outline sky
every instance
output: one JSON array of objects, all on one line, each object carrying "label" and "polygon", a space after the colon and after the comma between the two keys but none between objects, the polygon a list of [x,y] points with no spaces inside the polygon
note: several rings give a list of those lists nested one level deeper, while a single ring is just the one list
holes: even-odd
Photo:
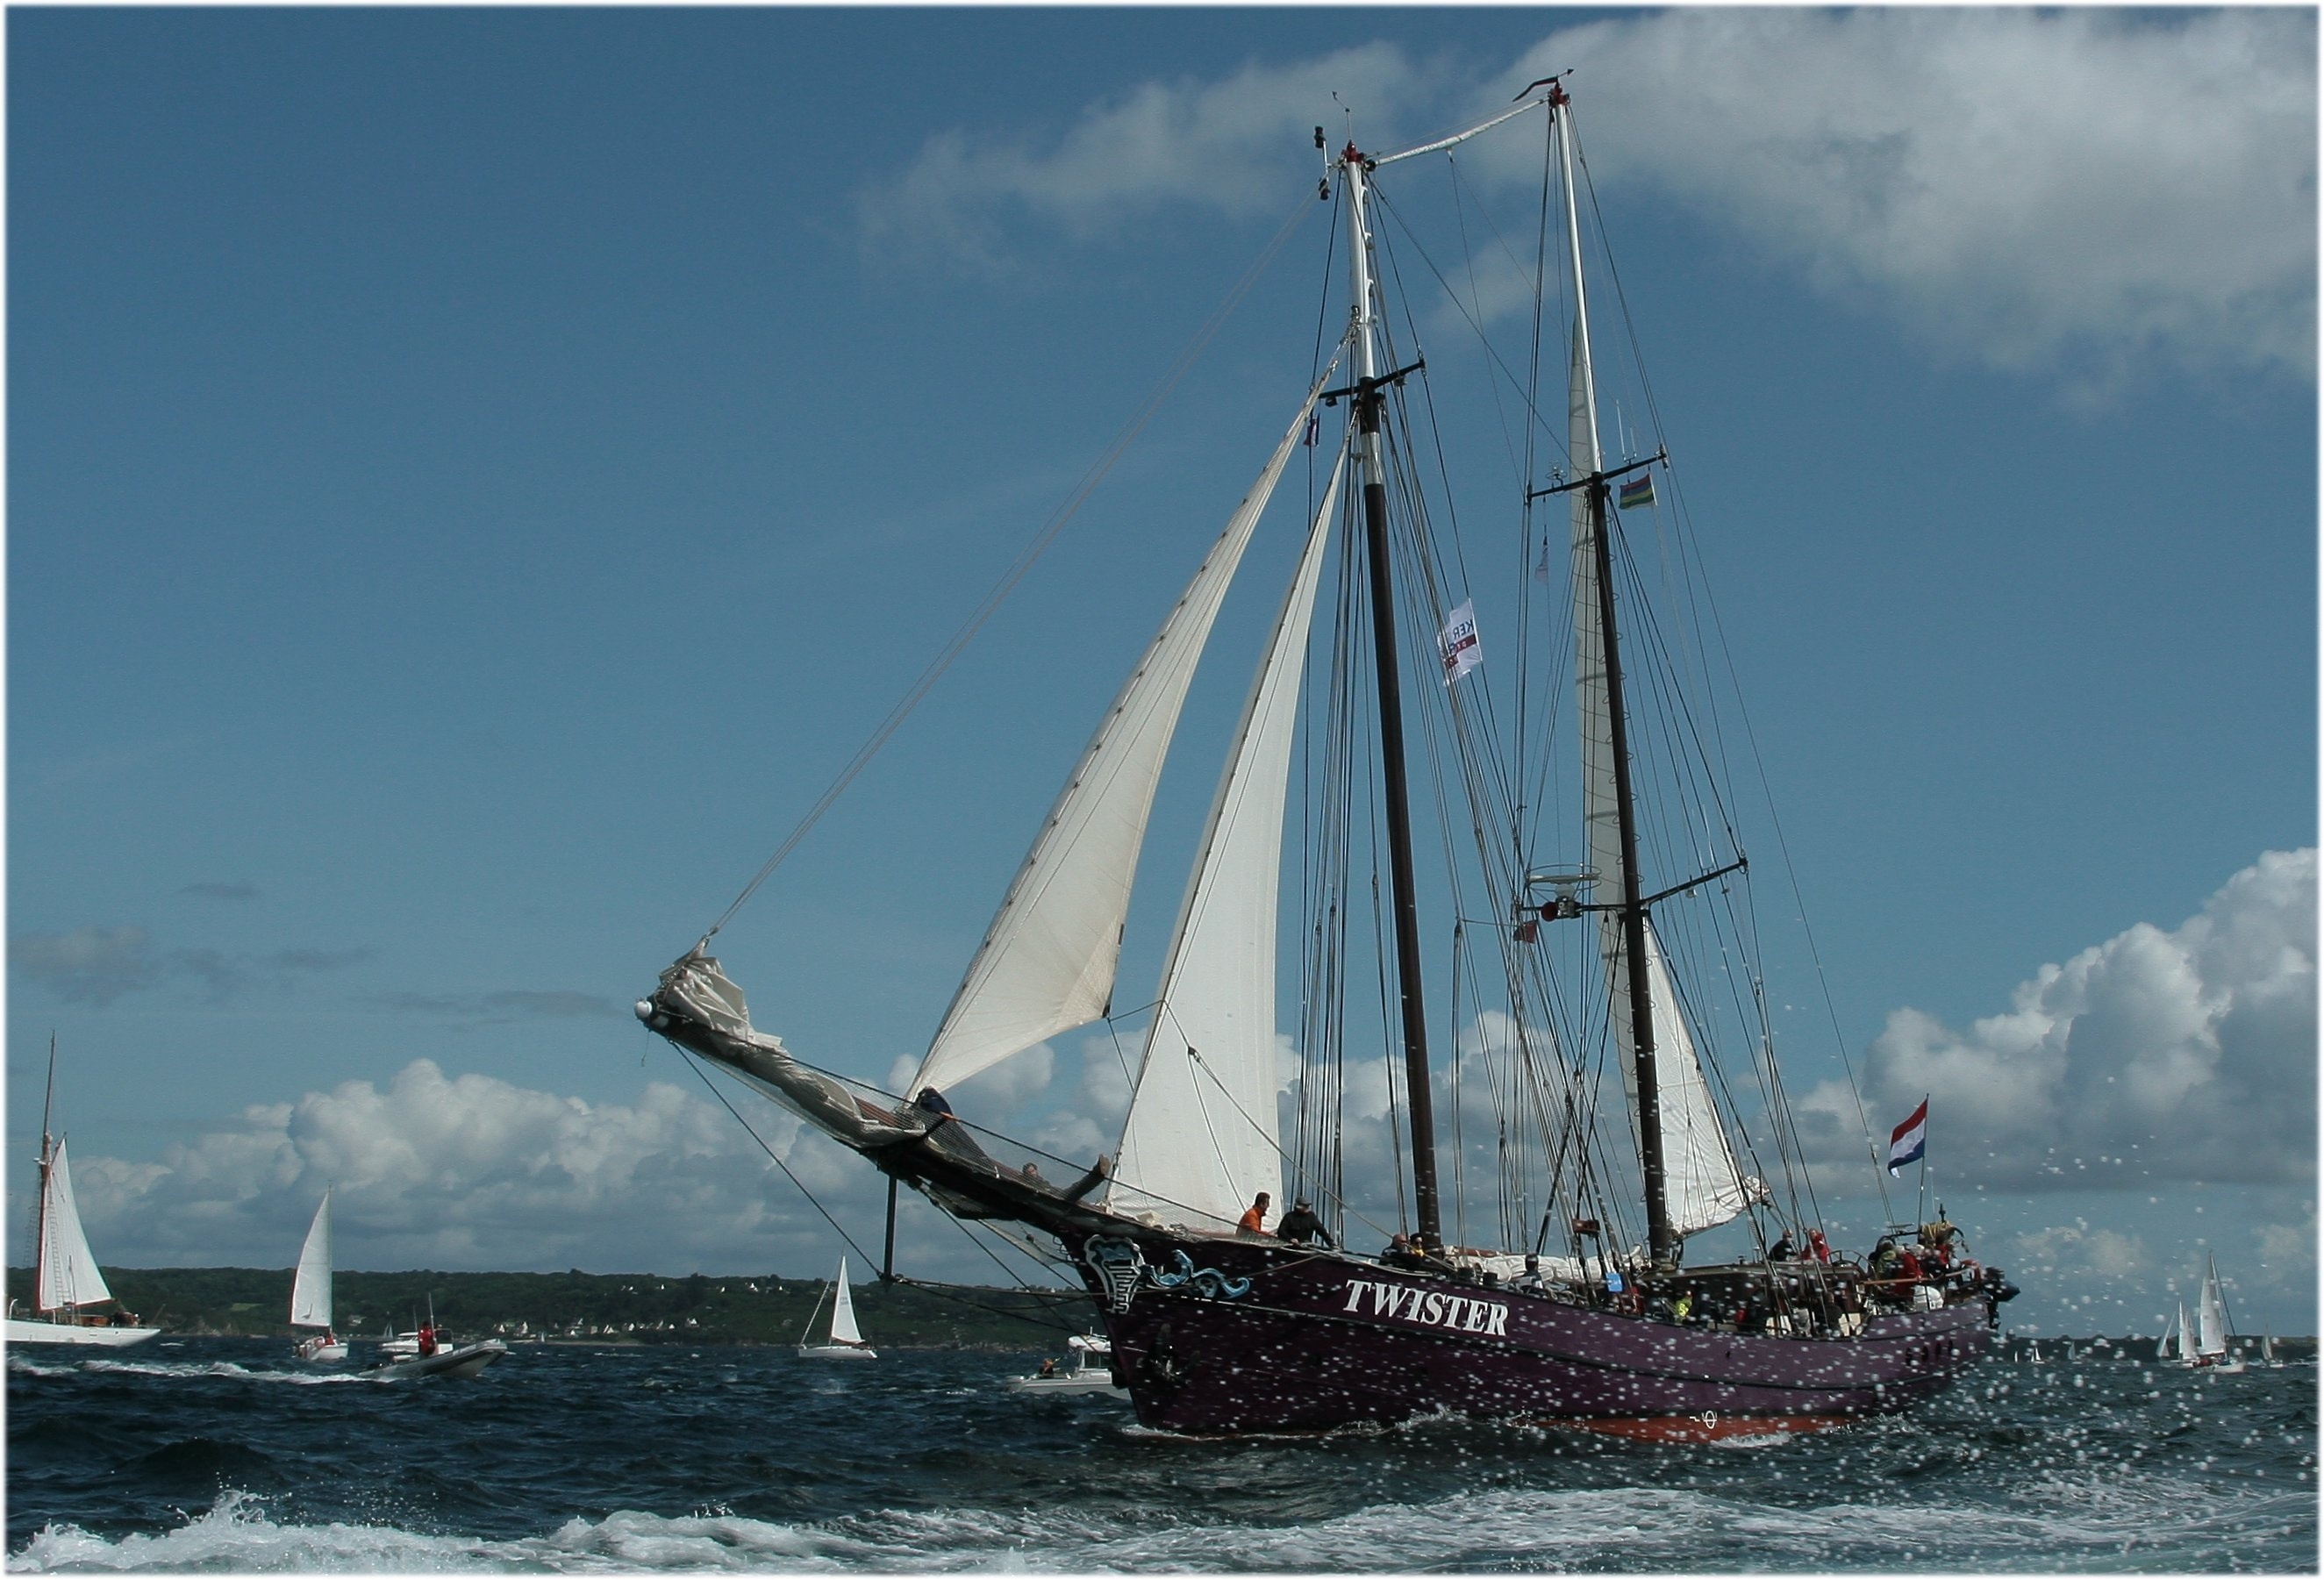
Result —
[{"label": "sky", "polygon": [[[1707,560],[1821,969],[1786,1082],[1815,1146],[1862,1154],[1842,1052],[1880,1129],[1932,1096],[1932,1164],[1952,1217],[2027,1290],[2006,1317],[2021,1331],[2152,1333],[2214,1254],[2243,1328],[2316,1332],[2316,39],[2310,12],[1334,10],[630,10],[15,9],[7,23],[8,1250],[22,1263],[50,1034],[84,1220],[108,1265],[287,1265],[327,1183],[344,1267],[823,1273],[844,1244],[760,1148],[770,1144],[859,1245],[877,1244],[881,1191],[872,1169],[728,1087],[755,1137],[628,1007],[715,920],[1132,420],[1304,199],[1300,227],[1031,571],[833,810],[716,940],[761,1025],[812,1062],[880,1083],[918,1057],[1081,743],[1305,388],[1326,234],[1311,126],[1386,148],[1444,133],[1569,68],[1623,289]],[[973,1084],[972,1099],[1077,1155],[1111,1143],[1123,1102],[1104,1030],[1068,1034]],[[1172,767],[1124,953],[1123,982],[1152,981],[1214,769]],[[898,1261],[920,1276],[991,1279],[992,1262],[924,1205],[907,1202]],[[1198,684],[1186,729],[1231,719],[1241,681]],[[1840,1193],[1825,1206],[1860,1241],[1879,1204]]]}]

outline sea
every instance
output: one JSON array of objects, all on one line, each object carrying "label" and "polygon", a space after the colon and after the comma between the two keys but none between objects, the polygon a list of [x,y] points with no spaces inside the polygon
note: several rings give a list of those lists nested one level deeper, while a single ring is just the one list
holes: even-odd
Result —
[{"label": "sea", "polygon": [[2199,1374],[2103,1351],[2033,1363],[1994,1358],[1919,1411],[1819,1435],[1682,1446],[1434,1418],[1384,1431],[1226,1441],[1189,1439],[1139,1428],[1126,1402],[1103,1395],[1035,1397],[1006,1389],[1038,1355],[925,1351],[838,1363],[770,1348],[521,1345],[475,1380],[384,1382],[292,1361],[285,1341],[166,1337],[108,1356],[16,1347],[7,1354],[7,1568],[19,1571],[312,1572],[1431,1573],[1686,1571],[1724,1573],[2311,1573],[2319,1567],[2317,1367]]}]

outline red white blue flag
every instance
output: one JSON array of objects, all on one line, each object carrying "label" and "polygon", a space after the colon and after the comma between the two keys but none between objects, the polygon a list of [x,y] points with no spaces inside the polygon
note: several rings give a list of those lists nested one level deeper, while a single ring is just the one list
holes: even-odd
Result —
[{"label": "red white blue flag", "polygon": [[1928,1102],[1925,1097],[1909,1118],[1893,1130],[1887,1168],[1892,1177],[1896,1176],[1904,1166],[1922,1159],[1924,1153],[1928,1108]]}]

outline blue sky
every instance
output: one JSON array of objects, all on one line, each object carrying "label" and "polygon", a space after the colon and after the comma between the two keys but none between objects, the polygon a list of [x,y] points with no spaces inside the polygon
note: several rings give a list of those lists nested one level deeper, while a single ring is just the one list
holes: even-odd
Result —
[{"label": "blue sky", "polygon": [[[2315,51],[2308,13],[1396,11],[596,11],[16,10],[8,15],[9,1142],[30,1156],[49,1030],[91,1234],[107,1262],[287,1264],[323,1180],[338,1178],[347,1265],[819,1271],[839,1243],[626,1005],[715,917],[1124,424],[1314,180],[1307,126],[1348,108],[1367,144],[1419,141],[1569,66],[1628,296],[1703,542],[1845,1041],[1879,1113],[1932,1088],[1991,1157],[1973,1231],[1989,1260],[2050,1269],[2011,1316],[2023,1326],[2148,1329],[2184,1270],[2215,1249],[2248,1325],[2314,1332],[2316,692]],[[879,1080],[925,1042],[1059,778],[1305,385],[1327,210],[1317,210],[1072,525],[868,772],[718,942],[764,1025],[816,1062]],[[1102,1116],[1073,1037],[1003,1102]],[[803,1141],[795,1157],[864,1239],[878,1232],[870,1171]],[[1166,781],[1155,861],[1181,863],[1210,791],[1207,766]],[[1174,867],[1132,920],[1124,980],[1151,981],[1180,881]],[[907,1230],[920,1267],[970,1277],[990,1263],[925,1218]],[[2126,1159],[2106,1186],[2067,1187],[2048,1149]],[[1786,1076],[1804,1101],[1839,1075],[1825,1036]],[[2180,1085],[2119,1113],[2103,1088],[2161,1068]],[[1196,692],[1188,726],[1232,713],[1235,681]]]}]

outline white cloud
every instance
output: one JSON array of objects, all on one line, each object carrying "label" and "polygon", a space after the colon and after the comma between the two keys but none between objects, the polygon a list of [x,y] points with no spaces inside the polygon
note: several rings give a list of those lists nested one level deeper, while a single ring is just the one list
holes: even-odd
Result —
[{"label": "white cloud", "polygon": [[[2269,854],[2229,881],[2196,916],[2170,932],[2144,922],[2020,985],[2011,1008],[1959,1032],[1916,1009],[1895,1011],[1868,1056],[1865,1086],[1878,1112],[1902,1113],[1930,1093],[1933,1133],[1991,1186],[2082,1187],[2166,1179],[2264,1184],[2312,1180],[2317,1162],[2316,850]],[[1855,1103],[1843,1087],[1827,1083],[1795,1105],[1827,1123],[1807,1131],[1831,1140],[1856,1132]]]},{"label": "white cloud", "polygon": [[[1507,104],[1516,86],[1570,67],[1595,180],[1609,194],[1633,183],[1661,189],[1829,291],[1900,319],[1941,351],[2015,369],[2068,362],[2078,380],[2107,379],[2135,361],[2313,373],[2316,290],[2316,23],[2306,10],[2255,8],[2195,14],[1905,8],[1821,11],[1711,7],[1674,9],[1557,30],[1514,62],[1481,62],[1462,72],[1376,43],[1282,66],[1247,65],[1221,81],[1151,81],[1095,105],[1053,139],[952,131],[931,140],[908,169],[862,200],[866,248],[887,256],[922,244],[956,261],[999,267],[1025,239],[1022,220],[1084,240],[1171,205],[1242,215],[1286,208],[1310,168],[1300,152],[1307,128],[1347,102],[1367,147],[1416,141]],[[1471,143],[1463,153],[1479,180],[1507,173],[1536,143],[1509,137]]]},{"label": "white cloud", "polygon": [[[731,1270],[769,1266],[828,1237],[828,1231],[724,1110],[671,1084],[652,1083],[631,1104],[586,1103],[473,1074],[448,1076],[430,1059],[408,1065],[383,1090],[364,1080],[244,1111],[238,1121],[169,1151],[159,1165],[76,1157],[75,1186],[94,1241],[107,1263],[286,1265],[325,1187],[335,1187],[335,1224],[345,1266]],[[879,1176],[835,1148],[798,1144],[799,1123],[770,1104],[738,1093],[735,1101],[754,1129],[816,1193],[873,1222]]]},{"label": "white cloud", "polygon": [[911,166],[895,180],[865,195],[861,208],[866,249],[883,257],[922,249],[958,263],[997,268],[1006,257],[1002,222],[1028,215],[1081,239],[1111,230],[1127,217],[1174,205],[1193,205],[1238,215],[1284,210],[1300,192],[1291,180],[1315,163],[1309,128],[1328,117],[1333,94],[1369,111],[1376,125],[1389,121],[1433,76],[1390,46],[1372,43],[1278,68],[1250,63],[1222,81],[1148,82],[1088,107],[1075,125],[1043,147],[1028,139],[946,132],[930,139]]},{"label": "white cloud", "polygon": [[1844,12],[1690,7],[1569,30],[1527,57],[1531,75],[1575,65],[1585,139],[1605,183],[1640,178],[1730,222],[1781,262],[1804,263],[1824,286],[1871,294],[1934,339],[2003,366],[2027,366],[2074,351],[2109,358],[2153,349],[2192,364],[2314,369],[2316,34],[2311,13],[2255,8],[2172,16],[2122,12],[1868,8]]}]

